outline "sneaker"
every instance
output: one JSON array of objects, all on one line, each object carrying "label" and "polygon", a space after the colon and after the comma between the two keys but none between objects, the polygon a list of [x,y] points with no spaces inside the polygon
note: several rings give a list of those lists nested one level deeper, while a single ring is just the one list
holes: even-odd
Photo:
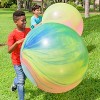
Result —
[{"label": "sneaker", "polygon": [[17,88],[17,86],[13,84],[11,87],[11,91],[15,91]]}]

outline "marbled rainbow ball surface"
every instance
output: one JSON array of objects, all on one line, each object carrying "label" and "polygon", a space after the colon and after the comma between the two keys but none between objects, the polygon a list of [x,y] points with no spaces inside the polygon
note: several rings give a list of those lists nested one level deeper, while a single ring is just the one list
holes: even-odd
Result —
[{"label": "marbled rainbow ball surface", "polygon": [[62,24],[54,23],[46,23],[42,25],[38,27],[37,27],[30,31],[25,40],[22,46],[21,51],[21,63],[24,71],[26,75],[31,81],[31,82],[39,88],[47,92],[56,93],[60,93],[68,91],[72,89],[78,85],[81,82],[86,71],[88,66],[88,54],[87,49],[82,39],[75,31],[68,27]]}]

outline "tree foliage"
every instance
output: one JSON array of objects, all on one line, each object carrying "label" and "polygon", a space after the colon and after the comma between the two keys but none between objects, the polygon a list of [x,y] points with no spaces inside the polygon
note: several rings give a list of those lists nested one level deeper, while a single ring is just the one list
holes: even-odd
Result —
[{"label": "tree foliage", "polygon": [[2,7],[7,7],[8,5],[8,7],[12,5],[12,4],[16,4],[18,2],[15,0],[1,0],[1,3]]}]

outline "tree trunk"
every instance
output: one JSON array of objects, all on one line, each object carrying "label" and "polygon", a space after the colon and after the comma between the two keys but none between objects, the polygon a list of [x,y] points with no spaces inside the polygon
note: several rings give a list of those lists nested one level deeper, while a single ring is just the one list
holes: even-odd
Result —
[{"label": "tree trunk", "polygon": [[79,0],[76,0],[75,3],[77,6],[79,4]]},{"label": "tree trunk", "polygon": [[95,6],[96,8],[95,4],[95,0],[93,2],[93,6],[95,12]]},{"label": "tree trunk", "polygon": [[100,0],[99,1],[99,13],[100,11]]},{"label": "tree trunk", "polygon": [[85,8],[85,0],[83,0],[82,4],[83,2],[82,6],[83,4],[83,8]]},{"label": "tree trunk", "polygon": [[26,11],[27,9],[27,1],[24,1],[24,2],[23,6]]},{"label": "tree trunk", "polygon": [[17,0],[17,10],[21,10],[21,0]]},{"label": "tree trunk", "polygon": [[42,10],[42,14],[43,16],[44,8],[44,0],[42,0],[42,7],[41,5]]},{"label": "tree trunk", "polygon": [[85,0],[85,18],[88,18],[89,16],[89,0]]},{"label": "tree trunk", "polygon": [[30,13],[31,11],[31,0],[27,0],[27,8]]}]

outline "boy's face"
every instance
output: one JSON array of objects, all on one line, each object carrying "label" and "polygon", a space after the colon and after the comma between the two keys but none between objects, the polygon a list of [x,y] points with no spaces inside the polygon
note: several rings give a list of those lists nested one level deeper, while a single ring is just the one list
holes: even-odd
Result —
[{"label": "boy's face", "polygon": [[38,9],[34,10],[36,11],[33,10],[33,12],[35,15],[39,15],[41,12],[40,8]]},{"label": "boy's face", "polygon": [[18,17],[18,18],[15,22],[15,23],[19,29],[24,29],[26,26],[26,17],[25,16],[22,16]]}]

